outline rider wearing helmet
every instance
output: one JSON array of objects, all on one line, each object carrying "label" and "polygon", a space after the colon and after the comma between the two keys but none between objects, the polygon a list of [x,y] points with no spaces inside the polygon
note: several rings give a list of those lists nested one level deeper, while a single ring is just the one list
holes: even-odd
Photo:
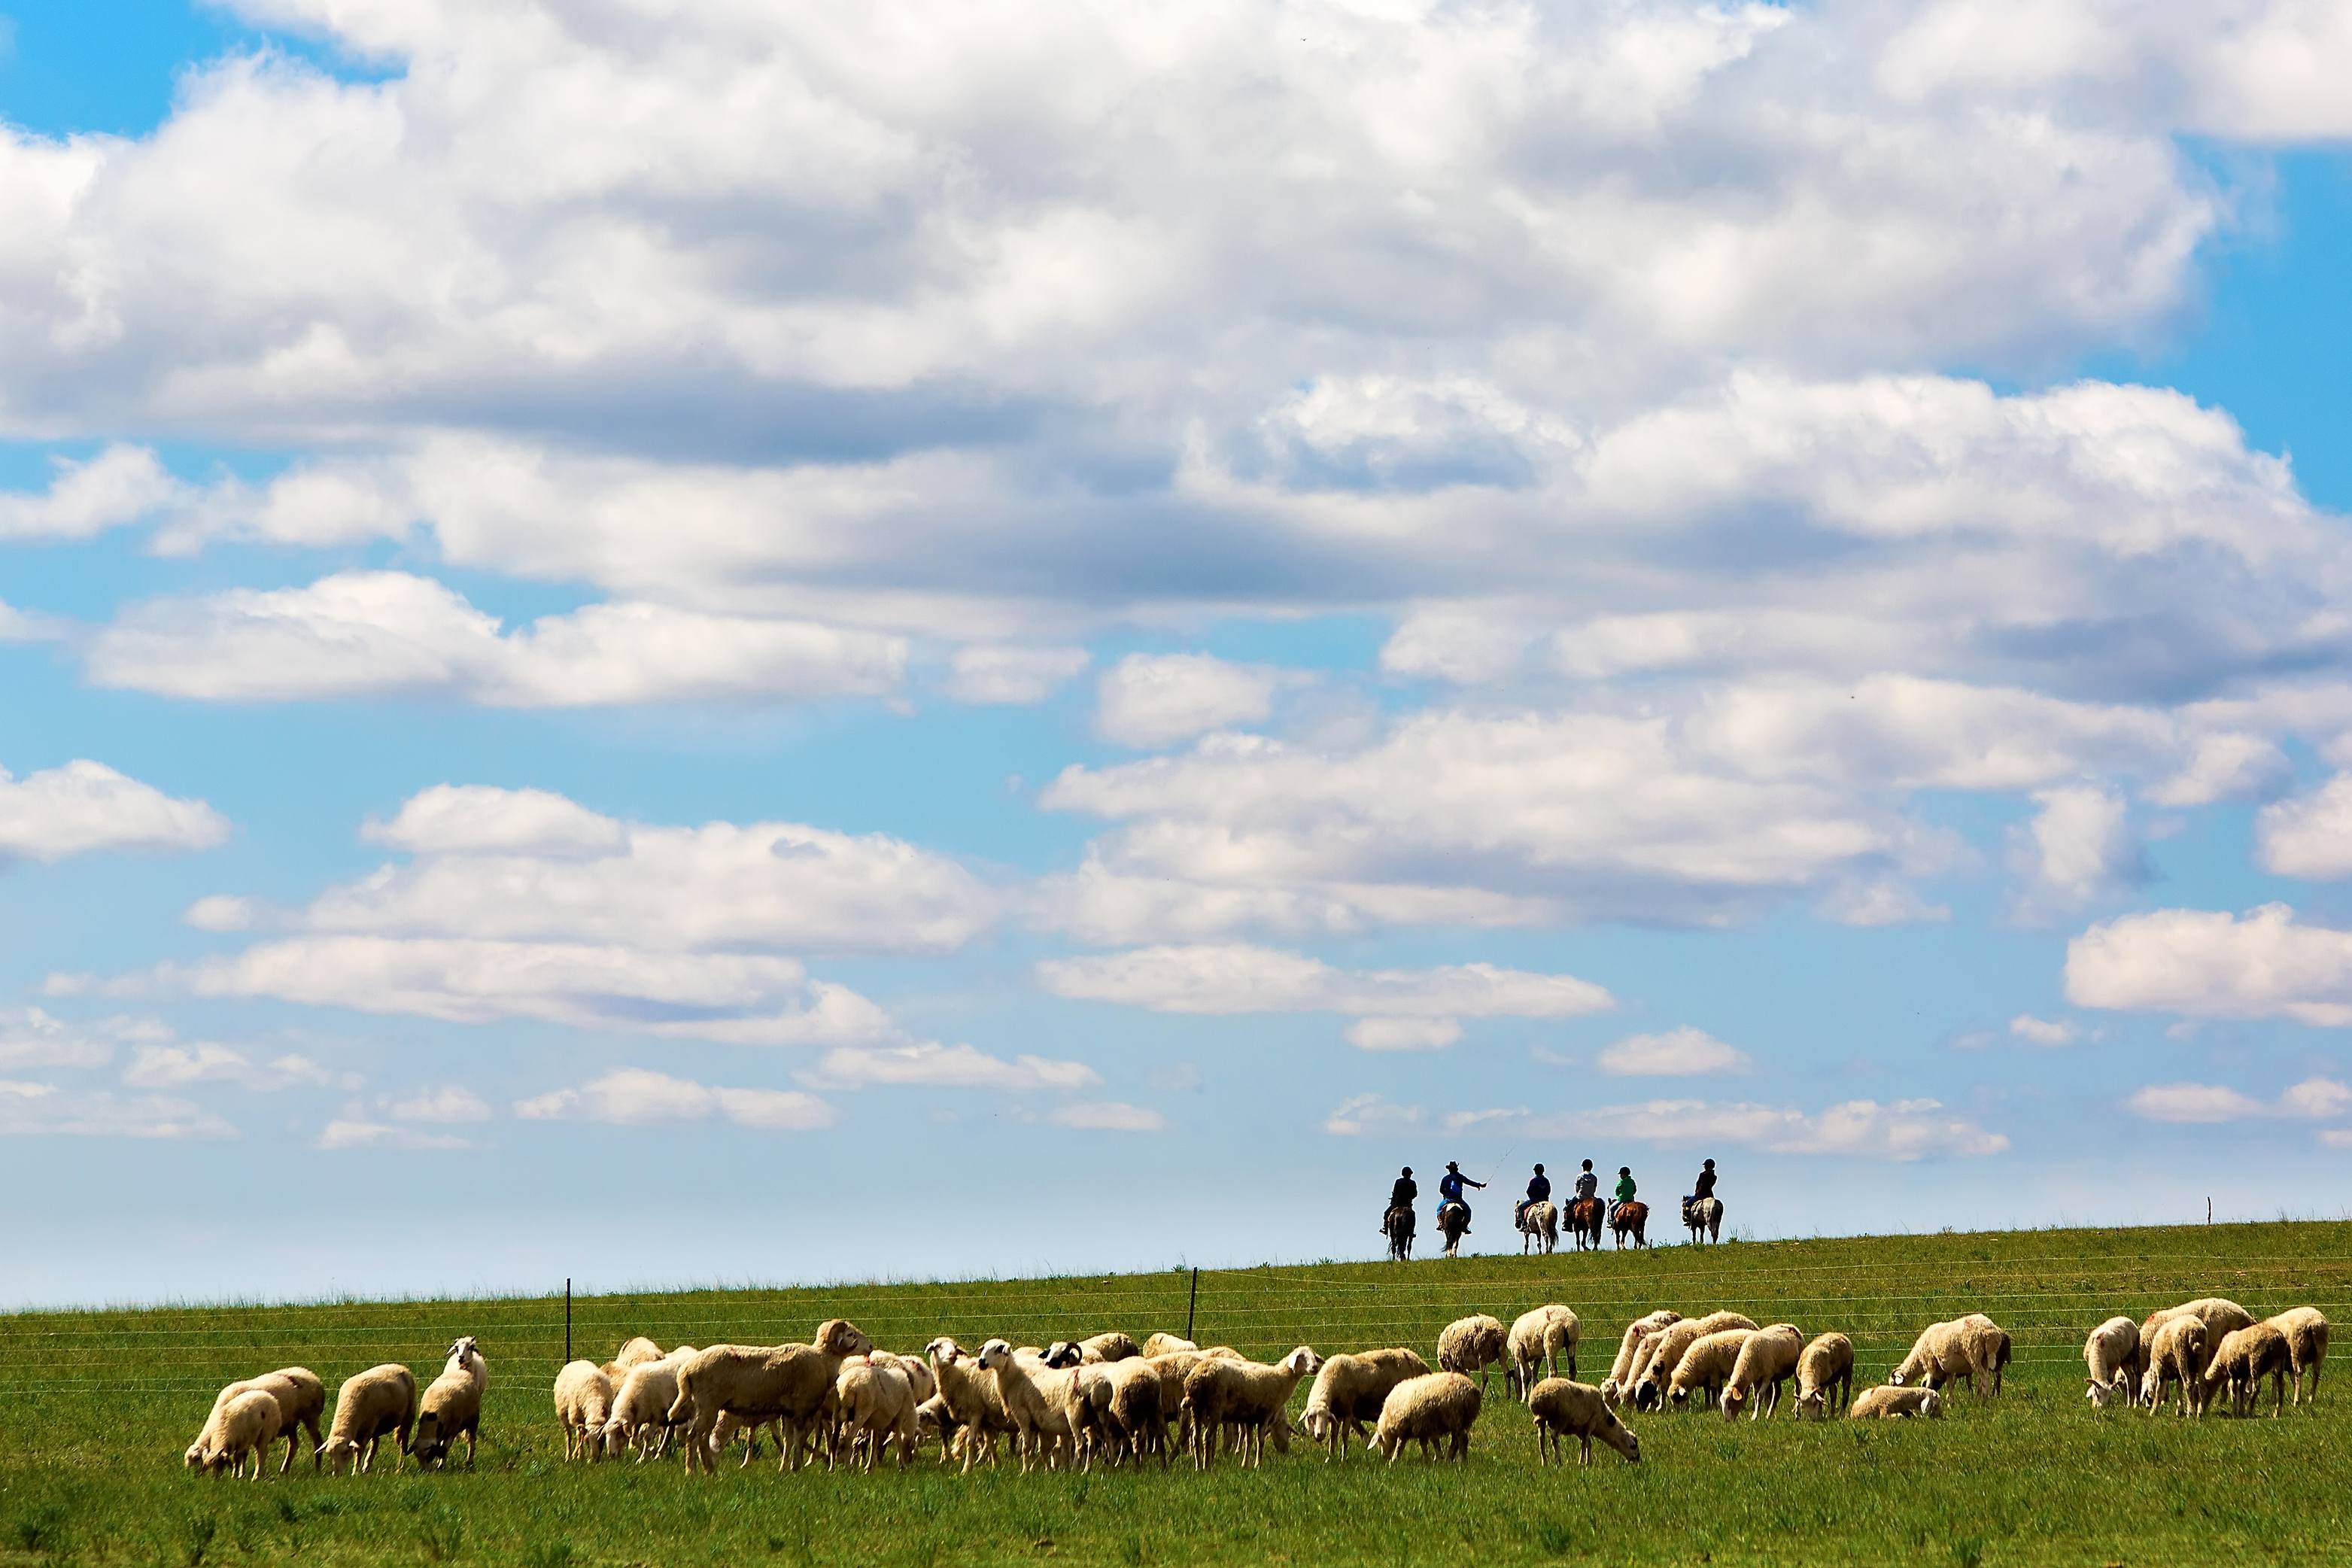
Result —
[{"label": "rider wearing helmet", "polygon": [[1702,1169],[1695,1182],[1695,1192],[1683,1199],[1683,1211],[1687,1224],[1698,1200],[1713,1198],[1717,1182],[1716,1163],[1711,1157],[1704,1161]]},{"label": "rider wearing helmet", "polygon": [[1593,1170],[1592,1161],[1589,1158],[1582,1161],[1580,1173],[1575,1181],[1575,1196],[1580,1200],[1594,1197],[1597,1191],[1598,1178]]},{"label": "rider wearing helmet", "polygon": [[1446,1173],[1439,1182],[1441,1199],[1439,1209],[1440,1215],[1447,1203],[1458,1204],[1463,1209],[1465,1216],[1464,1236],[1470,1234],[1469,1226],[1470,1209],[1463,1194],[1465,1185],[1484,1190],[1486,1184],[1466,1177],[1459,1171],[1458,1163],[1449,1161]]},{"label": "rider wearing helmet", "polygon": [[1522,1225],[1527,1209],[1538,1202],[1548,1200],[1551,1193],[1551,1184],[1544,1173],[1544,1165],[1538,1163],[1533,1167],[1534,1173],[1528,1185],[1526,1197],[1517,1204],[1515,1210],[1515,1227]]},{"label": "rider wearing helmet", "polygon": [[1626,1203],[1634,1200],[1637,1188],[1628,1166],[1620,1166],[1619,1180],[1614,1190],[1615,1194],[1611,1206],[1611,1215],[1613,1219],[1616,1210]]},{"label": "rider wearing helmet", "polygon": [[1380,1232],[1384,1237],[1389,1234],[1389,1217],[1399,1209],[1411,1210],[1417,1199],[1418,1188],[1412,1178],[1412,1169],[1408,1166],[1402,1168],[1401,1175],[1393,1184],[1389,1207],[1384,1212]]}]

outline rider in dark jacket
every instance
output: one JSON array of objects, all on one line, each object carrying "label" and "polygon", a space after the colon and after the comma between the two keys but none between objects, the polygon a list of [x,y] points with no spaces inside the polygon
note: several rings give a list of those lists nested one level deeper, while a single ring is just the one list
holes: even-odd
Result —
[{"label": "rider in dark jacket", "polygon": [[1515,1208],[1515,1226],[1523,1222],[1527,1209],[1536,1203],[1549,1199],[1551,1193],[1551,1184],[1544,1173],[1545,1167],[1540,1163],[1534,1165],[1534,1173],[1528,1185],[1526,1197]]},{"label": "rider in dark jacket", "polygon": [[1391,1202],[1382,1217],[1380,1233],[1385,1237],[1388,1233],[1388,1215],[1399,1209],[1411,1210],[1417,1200],[1418,1193],[1417,1184],[1412,1180],[1412,1167],[1404,1167],[1392,1187]]},{"label": "rider in dark jacket", "polygon": [[1695,1192],[1683,1199],[1683,1211],[1686,1218],[1693,1212],[1695,1205],[1700,1200],[1713,1197],[1717,1182],[1715,1161],[1710,1158],[1704,1161],[1703,1167],[1695,1183]]},{"label": "rider in dark jacket", "polygon": [[1439,1189],[1441,1196],[1440,1210],[1449,1202],[1460,1205],[1465,1212],[1465,1222],[1464,1235],[1471,1234],[1467,1223],[1471,1212],[1462,1191],[1465,1185],[1484,1190],[1486,1184],[1468,1178],[1459,1172],[1458,1163],[1449,1162],[1446,1174],[1440,1179]]}]

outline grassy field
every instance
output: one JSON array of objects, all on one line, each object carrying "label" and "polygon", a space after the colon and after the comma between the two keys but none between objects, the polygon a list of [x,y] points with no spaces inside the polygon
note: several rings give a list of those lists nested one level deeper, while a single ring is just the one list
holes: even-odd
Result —
[{"label": "grassy field", "polygon": [[[0,1316],[0,1562],[406,1563],[2133,1563],[2352,1561],[2352,1383],[2337,1365],[2316,1408],[2282,1420],[2184,1422],[2086,1407],[2078,1347],[2091,1324],[2201,1294],[2228,1294],[2261,1314],[2307,1302],[2352,1325],[2352,1224],[2281,1224],[2128,1231],[2011,1233],[1727,1245],[1710,1249],[1272,1268],[1202,1274],[1195,1337],[1268,1357],[1302,1342],[1325,1351],[1406,1342],[1429,1354],[1444,1322],[1475,1310],[1505,1319],[1548,1300],[1574,1306],[1586,1324],[1580,1376],[1598,1382],[1626,1321],[1660,1305],[1692,1312],[1726,1307],[1855,1339],[1864,1383],[1879,1381],[1924,1322],[1983,1309],[2011,1329],[2019,1351],[2002,1399],[1933,1423],[1730,1426],[1701,1415],[1637,1416],[1644,1463],[1600,1453],[1591,1470],[1539,1467],[1529,1426],[1498,1386],[1490,1394],[1466,1467],[1328,1465],[1304,1447],[1257,1472],[975,1473],[778,1474],[770,1467],[690,1479],[674,1465],[565,1466],[547,1391],[563,1352],[563,1301],[552,1298]],[[493,1376],[477,1471],[234,1483],[187,1477],[179,1462],[220,1383],[283,1363],[307,1363],[330,1383],[382,1360],[405,1361],[426,1381],[460,1332],[481,1338]],[[888,1347],[915,1350],[936,1332],[1040,1342],[1111,1328],[1183,1330],[1190,1279],[1165,1275],[592,1298],[574,1303],[574,1343],[598,1358],[637,1331],[668,1343],[805,1339],[823,1316],[847,1316]]]}]

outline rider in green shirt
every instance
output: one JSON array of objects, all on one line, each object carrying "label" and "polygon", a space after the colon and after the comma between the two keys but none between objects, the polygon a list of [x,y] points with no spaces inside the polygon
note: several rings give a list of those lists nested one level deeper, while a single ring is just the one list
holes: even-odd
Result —
[{"label": "rider in green shirt", "polygon": [[1612,1209],[1612,1217],[1617,1207],[1635,1197],[1636,1184],[1631,1174],[1630,1167],[1621,1166]]}]

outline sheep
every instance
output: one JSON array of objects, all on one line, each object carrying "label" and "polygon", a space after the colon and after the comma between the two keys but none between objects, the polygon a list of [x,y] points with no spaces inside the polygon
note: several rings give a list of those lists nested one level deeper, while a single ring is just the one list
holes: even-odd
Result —
[{"label": "sheep", "polygon": [[1393,1465],[1408,1441],[1419,1441],[1425,1458],[1435,1458],[1435,1444],[1445,1443],[1449,1459],[1466,1459],[1469,1432],[1483,1405],[1480,1386],[1460,1373],[1444,1371],[1406,1379],[1392,1389],[1385,1399],[1370,1444]]},{"label": "sheep", "polygon": [[1853,1399],[1847,1414],[1851,1419],[1922,1417],[1942,1418],[1945,1402],[1938,1393],[1931,1388],[1889,1385],[1868,1388]]},{"label": "sheep", "polygon": [[1672,1310],[1660,1310],[1629,1325],[1625,1331],[1610,1374],[1601,1385],[1604,1399],[1613,1409],[1633,1384],[1637,1355],[1649,1337],[1680,1321],[1683,1315]]},{"label": "sheep", "polygon": [[1737,1312],[1718,1311],[1699,1319],[1682,1319],[1646,1339],[1636,1356],[1634,1379],[1627,1391],[1637,1409],[1654,1409],[1664,1401],[1667,1382],[1690,1347],[1709,1334],[1733,1329],[1755,1330],[1758,1326],[1751,1319]]},{"label": "sheep", "polygon": [[708,1348],[685,1360],[677,1373],[677,1394],[666,1418],[672,1426],[690,1420],[685,1458],[689,1473],[699,1464],[707,1474],[715,1469],[706,1445],[723,1411],[753,1426],[778,1419],[782,1431],[781,1471],[798,1469],[806,1438],[812,1436],[829,1405],[842,1361],[872,1351],[872,1342],[861,1330],[840,1319],[820,1323],[814,1343],[770,1346],[720,1345]]},{"label": "sheep", "polygon": [[1799,1357],[1795,1412],[1798,1419],[1819,1421],[1851,1404],[1853,1393],[1853,1348],[1846,1335],[1832,1331],[1817,1336]]},{"label": "sheep", "polygon": [[1195,1351],[1200,1348],[1192,1341],[1161,1332],[1153,1332],[1142,1345],[1141,1354],[1149,1359],[1179,1351]]},{"label": "sheep", "polygon": [[1302,1430],[1327,1447],[1327,1459],[1346,1459],[1348,1436],[1351,1431],[1359,1441],[1370,1441],[1363,1423],[1377,1420],[1389,1392],[1406,1378],[1429,1375],[1430,1367],[1415,1351],[1400,1347],[1332,1355],[1324,1362],[1311,1386],[1301,1422]]},{"label": "sheep", "polygon": [[2117,1392],[2129,1401],[2144,1373],[2145,1356],[2137,1325],[2130,1317],[2119,1315],[2107,1320],[2090,1331],[2084,1347],[2087,1384],[2086,1396],[2095,1408],[2105,1409]]},{"label": "sheep", "polygon": [[637,1448],[639,1461],[667,1451],[673,1434],[667,1415],[677,1397],[677,1376],[685,1361],[698,1352],[694,1346],[680,1346],[656,1362],[639,1363],[627,1369],[615,1389],[607,1420],[598,1435],[607,1452],[614,1452],[621,1445]]},{"label": "sheep", "polygon": [[1115,1362],[1137,1357],[1143,1353],[1129,1335],[1114,1331],[1095,1335],[1077,1342],[1085,1363]]},{"label": "sheep", "polygon": [[602,1364],[601,1370],[616,1389],[628,1371],[638,1365],[651,1363],[665,1359],[666,1354],[656,1342],[647,1337],[635,1336],[624,1342],[613,1359]]},{"label": "sheep", "polygon": [[[956,1432],[954,1441],[961,1445],[962,1470],[968,1472],[977,1458],[994,1462],[996,1439],[1003,1435],[1018,1436],[1018,1428],[1003,1404],[995,1378],[981,1370],[976,1360],[952,1338],[940,1335],[925,1349],[940,1392],[939,1395],[951,1416]],[[942,1463],[950,1456],[943,1447]]]},{"label": "sheep", "polygon": [[2213,1395],[2226,1386],[2234,1415],[2251,1416],[2258,1402],[2260,1379],[2265,1374],[2273,1377],[2274,1394],[2273,1418],[2283,1414],[2285,1403],[2284,1384],[2293,1358],[2286,1333],[2267,1321],[2226,1334],[2210,1360],[2204,1385],[2204,1401],[2210,1409]]},{"label": "sheep", "polygon": [[355,1462],[361,1474],[371,1470],[380,1438],[388,1434],[394,1437],[393,1468],[397,1471],[417,1414],[417,1391],[414,1375],[405,1366],[385,1363],[344,1380],[338,1391],[334,1417],[327,1438],[318,1451],[330,1473],[340,1474],[347,1463]]},{"label": "sheep", "polygon": [[2310,1373],[2310,1396],[2315,1403],[2320,1373],[2328,1349],[2330,1326],[2325,1316],[2315,1308],[2300,1307],[2283,1311],[2265,1321],[2281,1331],[2288,1342],[2294,1390],[2294,1403],[2300,1407],[2305,1401],[2304,1376],[2306,1370]]},{"label": "sheep", "polygon": [[302,1429],[308,1429],[315,1470],[318,1467],[326,1395],[322,1381],[305,1367],[290,1366],[230,1384],[218,1394],[200,1434],[184,1457],[191,1468],[199,1465],[214,1423],[224,1406],[236,1395],[257,1389],[268,1393],[278,1404],[281,1418],[278,1433],[289,1445],[280,1467],[281,1476],[290,1470]]},{"label": "sheep", "polygon": [[903,1469],[912,1463],[917,1440],[916,1401],[912,1381],[892,1358],[892,1365],[871,1362],[845,1366],[839,1374],[836,1389],[844,1430],[848,1434],[853,1451],[862,1446],[864,1468],[871,1471],[883,1447],[894,1438],[898,1444],[899,1468]]},{"label": "sheep", "polygon": [[2151,1415],[2160,1407],[2166,1385],[2177,1382],[2180,1388],[2179,1414],[2202,1414],[2204,1403],[2201,1369],[2210,1364],[2206,1344],[2209,1337],[2203,1320],[2189,1313],[2169,1316],[2156,1330],[2140,1390],[2140,1401]]},{"label": "sheep", "polygon": [[1515,1320],[1506,1338],[1514,1390],[1522,1399],[1531,1398],[1533,1388],[1541,1376],[1559,1374],[1563,1362],[1568,1379],[1576,1375],[1576,1350],[1580,1335],[1580,1321],[1573,1310],[1562,1305],[1549,1304],[1535,1308]]},{"label": "sheep", "polygon": [[1701,1409],[1720,1393],[1748,1342],[1759,1330],[1733,1328],[1705,1335],[1692,1343],[1677,1363],[1669,1381],[1667,1397],[1670,1406],[1677,1411],[1690,1406],[1694,1394]]},{"label": "sheep", "polygon": [[1755,1332],[1744,1342],[1718,1403],[1727,1422],[1737,1415],[1739,1405],[1757,1395],[1749,1413],[1751,1422],[1777,1413],[1783,1383],[1795,1373],[1806,1342],[1796,1326],[1781,1322]]},{"label": "sheep", "polygon": [[1003,1405],[1015,1426],[1024,1474],[1042,1454],[1051,1468],[1058,1444],[1075,1444],[1077,1436],[1075,1368],[1055,1367],[1019,1352],[1003,1339],[990,1339],[982,1348],[978,1363],[983,1371],[993,1373]]},{"label": "sheep", "polygon": [[1185,1378],[1182,1409],[1191,1416],[1192,1448],[1196,1468],[1207,1469],[1213,1463],[1223,1429],[1235,1428],[1235,1450],[1244,1466],[1261,1466],[1266,1431],[1273,1419],[1285,1409],[1299,1380],[1317,1372],[1322,1361],[1309,1346],[1300,1345],[1273,1365],[1223,1357],[1205,1357]]},{"label": "sheep", "polygon": [[583,1458],[592,1460],[608,1447],[604,1430],[613,1415],[614,1391],[609,1377],[596,1363],[578,1359],[566,1364],[557,1374],[552,1390],[553,1405],[565,1436],[566,1460]]},{"label": "sheep", "polygon": [[1140,1355],[1114,1361],[1083,1363],[1078,1370],[1076,1383],[1089,1437],[1099,1433],[1114,1460],[1157,1453],[1165,1468],[1169,1459],[1160,1369]]},{"label": "sheep", "polygon": [[1178,1443],[1190,1452],[1192,1424],[1182,1406],[1185,1378],[1202,1360],[1222,1357],[1240,1359],[1239,1352],[1230,1347],[1215,1346],[1203,1350],[1174,1351],[1146,1358],[1159,1370],[1162,1384],[1161,1405],[1162,1415],[1179,1422]]},{"label": "sheep", "polygon": [[936,1438],[941,1445],[941,1463],[945,1464],[950,1456],[959,1428],[952,1412],[943,1395],[936,1394],[917,1406],[916,1415],[918,1446],[926,1438]]},{"label": "sheep", "polygon": [[202,1458],[201,1468],[215,1474],[225,1468],[233,1475],[242,1475],[245,1458],[250,1453],[253,1462],[253,1479],[258,1480],[264,1472],[267,1450],[276,1443],[286,1422],[277,1398],[265,1389],[256,1388],[234,1395],[222,1404],[207,1428],[209,1446]]},{"label": "sheep", "polygon": [[2239,1329],[2251,1326],[2256,1321],[2245,1308],[2228,1298],[2200,1298],[2153,1312],[2140,1325],[2141,1343],[2151,1346],[2158,1331],[2169,1321],[2183,1316],[2197,1318],[2205,1328],[2203,1359],[2196,1369],[2201,1379],[2224,1336]]},{"label": "sheep", "polygon": [[1437,1346],[1440,1370],[1478,1375],[1483,1390],[1489,1368],[1507,1355],[1507,1335],[1502,1324],[1493,1316],[1481,1313],[1457,1320],[1442,1331]]},{"label": "sheep", "polygon": [[1546,1378],[1534,1388],[1528,1401],[1541,1457],[1550,1463],[1563,1462],[1563,1439],[1571,1436],[1580,1439],[1580,1466],[1590,1466],[1595,1436],[1622,1455],[1628,1462],[1640,1462],[1640,1441],[1608,1405],[1598,1388],[1562,1378]]},{"label": "sheep", "polygon": [[474,1336],[464,1336],[454,1342],[445,1368],[424,1393],[408,1451],[424,1466],[443,1466],[457,1437],[463,1434],[468,1444],[467,1467],[474,1466],[483,1394],[487,1386],[487,1367]]},{"label": "sheep", "polygon": [[1890,1375],[1889,1384],[1901,1387],[1916,1380],[1936,1388],[1965,1379],[1979,1397],[2000,1394],[2002,1370],[2011,1358],[2011,1342],[2007,1333],[1984,1314],[1970,1314],[1963,1318],[1935,1323],[1921,1331],[1910,1352]]}]

